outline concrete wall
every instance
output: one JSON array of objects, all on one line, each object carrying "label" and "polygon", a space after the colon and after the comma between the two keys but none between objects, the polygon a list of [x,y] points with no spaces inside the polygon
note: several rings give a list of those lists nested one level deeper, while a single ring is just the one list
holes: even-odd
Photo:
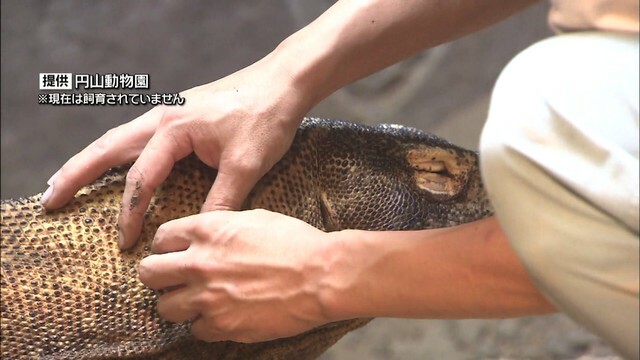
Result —
[{"label": "concrete wall", "polygon": [[[1,6],[1,100],[1,198],[32,194],[45,190],[45,180],[67,159],[108,129],[134,118],[148,109],[135,106],[62,106],[38,105],[38,72],[101,73],[148,73],[153,92],[177,92],[224,76],[255,61],[275,47],[282,39],[314,18],[333,2],[325,1],[278,0],[270,1],[82,1],[76,0],[44,1],[2,1]],[[466,147],[476,148],[478,136],[483,123],[491,88],[502,67],[518,52],[537,40],[550,35],[546,25],[547,4],[543,3],[503,23],[479,33],[425,52],[336,93],[312,111],[313,115],[339,118],[368,123],[392,122],[412,125],[438,134]],[[349,335],[325,355],[324,359],[486,359],[509,358],[564,359],[587,355],[599,357],[610,355],[607,347],[562,315],[498,321],[471,320],[457,321],[377,320],[365,328]]]}]

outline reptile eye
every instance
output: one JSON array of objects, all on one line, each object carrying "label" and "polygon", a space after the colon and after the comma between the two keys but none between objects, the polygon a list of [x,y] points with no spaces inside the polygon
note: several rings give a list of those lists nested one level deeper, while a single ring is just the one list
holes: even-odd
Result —
[{"label": "reptile eye", "polygon": [[469,173],[474,170],[474,166],[476,162],[474,153],[470,152],[458,152],[452,149],[447,149],[436,147],[422,146],[418,148],[407,151],[407,160],[414,172],[413,176],[417,187],[431,194],[437,198],[445,199],[453,197],[459,194],[466,184],[469,177]]}]

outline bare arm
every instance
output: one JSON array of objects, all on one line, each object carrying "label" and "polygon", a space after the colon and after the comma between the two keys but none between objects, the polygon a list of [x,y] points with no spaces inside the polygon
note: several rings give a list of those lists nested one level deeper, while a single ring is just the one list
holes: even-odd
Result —
[{"label": "bare arm", "polygon": [[538,0],[490,0],[486,1],[468,0],[414,0],[400,1],[378,0],[341,0],[310,24],[285,40],[276,51],[291,70],[297,84],[315,103],[343,86],[404,59],[417,52],[461,37],[498,22],[531,5]]},{"label": "bare arm", "polygon": [[498,318],[535,315],[555,311],[535,287],[508,242],[496,219],[492,217],[487,219],[451,228],[419,231],[393,232],[343,231],[335,234],[336,241],[327,257],[332,268],[326,280],[323,295],[330,318],[335,319],[373,316],[419,318]]}]

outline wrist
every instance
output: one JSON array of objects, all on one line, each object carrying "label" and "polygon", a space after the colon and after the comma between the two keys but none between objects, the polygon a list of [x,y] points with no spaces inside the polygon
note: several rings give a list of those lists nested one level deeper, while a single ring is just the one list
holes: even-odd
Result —
[{"label": "wrist", "polygon": [[273,53],[288,70],[293,86],[303,92],[314,106],[332,93],[354,81],[380,68],[369,69],[369,66],[362,66],[372,55],[362,46],[371,43],[371,38],[376,36],[377,31],[370,29],[368,21],[363,21],[376,5],[376,1],[340,1],[335,4],[315,20],[309,24],[282,41]]},{"label": "wrist", "polygon": [[321,262],[323,270],[318,282],[318,299],[327,322],[331,322],[362,317],[370,317],[376,315],[369,311],[368,300],[371,300],[371,291],[368,287],[367,279],[364,275],[370,267],[371,259],[375,259],[375,247],[367,242],[361,231],[355,230],[344,230],[327,233],[328,238],[321,250],[318,258]]},{"label": "wrist", "polygon": [[306,106],[310,109],[336,90],[329,84],[334,65],[328,50],[329,46],[326,41],[316,40],[318,35],[306,29],[302,29],[282,41],[270,55],[271,59],[282,72],[287,81],[290,88],[295,90],[296,94]]}]

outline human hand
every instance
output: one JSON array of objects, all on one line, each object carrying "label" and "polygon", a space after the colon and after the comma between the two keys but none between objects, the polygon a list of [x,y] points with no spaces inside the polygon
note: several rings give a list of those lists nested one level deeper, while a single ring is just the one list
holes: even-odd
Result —
[{"label": "human hand", "polygon": [[237,210],[253,186],[283,155],[290,145],[300,122],[310,106],[291,82],[291,77],[268,57],[223,79],[185,91],[181,95],[186,99],[185,106],[159,106],[128,123],[110,130],[68,161],[48,182],[50,186],[41,201],[48,210],[61,207],[71,199],[79,188],[93,181],[109,168],[136,160],[127,176],[119,222],[121,248],[128,248],[135,244],[141,230],[143,216],[149,204],[154,191],[167,177],[175,162],[193,152],[206,164],[218,170],[218,175],[201,210]]},{"label": "human hand", "polygon": [[207,341],[222,341],[255,342],[291,336],[328,322],[321,296],[324,276],[329,272],[331,252],[327,250],[330,243],[329,235],[297,219],[264,210],[252,210],[240,212],[218,211],[199,214],[168,222],[159,228],[150,248],[154,254],[142,260],[139,266],[139,279],[153,290],[168,289],[158,300],[157,309],[161,317],[172,322],[192,321],[191,330],[195,337]]}]

